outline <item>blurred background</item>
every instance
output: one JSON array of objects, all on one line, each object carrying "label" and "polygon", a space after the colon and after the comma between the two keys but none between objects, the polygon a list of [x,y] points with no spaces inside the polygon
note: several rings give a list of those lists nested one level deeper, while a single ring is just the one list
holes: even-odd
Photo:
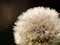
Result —
[{"label": "blurred background", "polygon": [[48,7],[56,9],[56,12],[57,10],[60,14],[60,1],[58,0],[0,0],[0,45],[16,45],[14,42],[13,29],[12,29],[14,25],[14,23],[17,19],[17,18],[21,13],[26,11],[27,9],[35,7],[40,6]]}]

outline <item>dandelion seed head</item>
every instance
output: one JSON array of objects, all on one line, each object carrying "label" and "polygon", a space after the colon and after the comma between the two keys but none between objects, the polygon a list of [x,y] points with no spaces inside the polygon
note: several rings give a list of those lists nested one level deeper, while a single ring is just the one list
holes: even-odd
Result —
[{"label": "dandelion seed head", "polygon": [[[14,33],[15,41],[17,45],[51,45],[58,39],[60,39],[59,36],[60,38],[60,19],[58,17],[59,13],[54,9],[51,9],[47,7],[46,8],[44,7],[36,7],[32,8],[28,10],[19,16],[18,19],[15,23],[16,27],[15,25],[13,29],[15,32]],[[54,43],[54,45],[55,45],[55,44]]]}]

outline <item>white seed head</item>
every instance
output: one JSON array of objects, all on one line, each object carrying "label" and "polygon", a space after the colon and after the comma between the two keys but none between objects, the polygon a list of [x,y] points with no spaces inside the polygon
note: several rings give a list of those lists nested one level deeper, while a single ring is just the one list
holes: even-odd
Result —
[{"label": "white seed head", "polygon": [[[36,8],[32,8],[28,10],[19,16],[17,21],[15,23],[16,27],[15,25],[13,29],[14,31],[15,43],[18,45],[55,45],[59,42],[60,42],[60,20],[58,17],[59,14],[56,10],[52,9],[45,7],[47,8],[41,7],[34,7]],[[58,41],[58,40],[59,40],[59,41]]]}]

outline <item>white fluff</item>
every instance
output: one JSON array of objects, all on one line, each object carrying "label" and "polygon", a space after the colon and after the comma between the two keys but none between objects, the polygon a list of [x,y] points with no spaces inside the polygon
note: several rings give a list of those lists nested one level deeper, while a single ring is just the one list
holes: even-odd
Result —
[{"label": "white fluff", "polygon": [[[15,37],[15,42],[17,45],[33,45],[33,43],[31,42],[33,39],[38,39],[37,37],[39,37],[39,40],[38,41],[40,41],[39,43],[38,42],[35,42],[35,44],[34,45],[56,45],[54,43],[56,43],[56,39],[58,41],[58,39],[60,39],[59,37],[60,37],[60,19],[58,18],[59,13],[55,10],[54,9],[51,9],[46,7],[35,7],[35,8],[28,9],[27,11],[22,14],[18,17],[18,20],[15,23],[16,26],[14,26],[13,30],[14,30],[14,37]],[[44,40],[46,38],[46,39],[49,39],[49,41],[46,41]],[[45,25],[45,27],[43,28],[42,25]],[[53,42],[50,44],[50,42]],[[25,38],[27,37],[28,39]],[[39,32],[38,34],[37,32]],[[27,44],[27,42],[29,43]],[[46,32],[44,33],[44,32]],[[51,37],[49,38],[49,37]],[[51,38],[53,38],[51,39]],[[28,40],[28,39],[30,39]],[[47,29],[46,28],[47,28]],[[46,29],[46,30],[45,30]],[[40,31],[40,32],[39,31]],[[44,31],[44,32],[43,32]],[[41,42],[41,43],[40,43]],[[43,43],[42,42],[43,42]]]}]

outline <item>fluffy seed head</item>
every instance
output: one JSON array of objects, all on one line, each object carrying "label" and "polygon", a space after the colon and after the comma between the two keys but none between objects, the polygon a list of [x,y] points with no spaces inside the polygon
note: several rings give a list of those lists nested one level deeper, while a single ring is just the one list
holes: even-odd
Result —
[{"label": "fluffy seed head", "polygon": [[32,8],[28,10],[19,16],[17,21],[15,23],[16,27],[15,25],[13,29],[14,31],[14,35],[16,44],[19,45],[56,45],[59,41],[60,43],[60,37],[59,39],[60,35],[60,19],[58,17],[59,14],[56,10],[52,9],[45,7],[47,8],[41,7],[34,7],[36,8]]}]

